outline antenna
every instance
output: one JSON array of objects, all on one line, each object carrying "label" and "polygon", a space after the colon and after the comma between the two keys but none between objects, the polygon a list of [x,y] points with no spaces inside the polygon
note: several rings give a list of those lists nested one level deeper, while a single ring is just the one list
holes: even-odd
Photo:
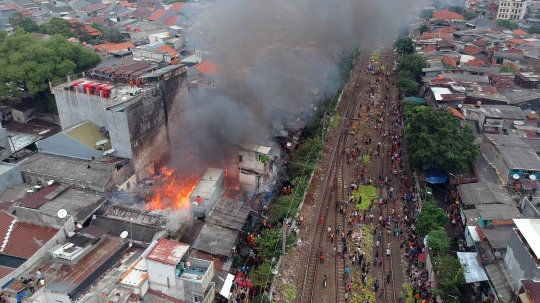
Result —
[{"label": "antenna", "polygon": [[110,149],[106,151],[102,154],[105,156],[110,155],[116,151],[115,149]]},{"label": "antenna", "polygon": [[95,145],[103,145],[107,143],[109,141],[106,139],[102,139],[104,140],[101,140],[95,143]]},{"label": "antenna", "polygon": [[60,209],[57,214],[59,218],[63,218],[62,219],[66,217],[67,215],[67,211],[64,209]]},{"label": "antenna", "polygon": [[53,180],[49,180],[47,183],[49,186],[53,184],[55,181]]},{"label": "antenna", "polygon": [[126,237],[127,239],[128,233],[127,231],[123,231],[120,235],[121,240],[122,238],[122,244],[123,242],[123,241]]}]

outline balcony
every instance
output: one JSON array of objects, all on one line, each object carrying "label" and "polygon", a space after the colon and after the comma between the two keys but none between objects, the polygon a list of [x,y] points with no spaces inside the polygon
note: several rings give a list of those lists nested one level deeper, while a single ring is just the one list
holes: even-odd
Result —
[{"label": "balcony", "polygon": [[176,268],[177,283],[181,283],[184,285],[184,289],[189,289],[193,291],[193,295],[198,295],[202,296],[206,291],[215,273],[214,270],[214,263],[210,261],[203,260],[194,258],[189,258],[190,268],[185,268],[185,263],[181,262]]}]

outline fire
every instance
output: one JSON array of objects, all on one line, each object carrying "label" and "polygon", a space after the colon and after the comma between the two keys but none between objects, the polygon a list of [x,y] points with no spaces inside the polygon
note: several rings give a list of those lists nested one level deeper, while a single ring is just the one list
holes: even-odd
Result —
[{"label": "fire", "polygon": [[173,209],[177,210],[182,209],[189,209],[190,205],[189,197],[198,183],[199,177],[194,174],[186,177],[184,177],[179,174],[173,174],[175,170],[163,168],[160,176],[156,179],[156,184],[153,188],[151,193],[147,197],[146,211],[156,210]]}]

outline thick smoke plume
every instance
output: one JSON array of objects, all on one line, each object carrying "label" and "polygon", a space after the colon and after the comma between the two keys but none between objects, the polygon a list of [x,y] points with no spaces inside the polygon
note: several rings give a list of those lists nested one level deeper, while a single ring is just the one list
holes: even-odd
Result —
[{"label": "thick smoke plume", "polygon": [[217,89],[202,96],[193,97],[194,106],[184,113],[183,121],[174,140],[178,145],[174,150],[181,154],[172,158],[182,160],[189,156],[200,157],[193,162],[220,161],[227,146],[241,141],[262,142],[269,134],[269,129],[278,127],[287,120],[305,116],[310,107],[321,101],[314,98],[316,94],[325,96],[333,93],[341,81],[337,61],[355,47],[371,50],[388,46],[399,28],[405,24],[411,2],[388,0],[271,0],[225,0],[218,3],[202,14],[196,23],[195,30],[208,33],[210,42],[217,45],[219,51],[213,60],[222,68],[217,80]]}]

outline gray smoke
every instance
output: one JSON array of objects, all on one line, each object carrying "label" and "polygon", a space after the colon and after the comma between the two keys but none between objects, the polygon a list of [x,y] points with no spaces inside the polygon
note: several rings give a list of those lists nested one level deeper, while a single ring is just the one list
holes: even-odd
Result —
[{"label": "gray smoke", "polygon": [[180,155],[172,158],[184,160],[187,155],[195,156],[194,163],[221,160],[227,147],[242,141],[261,142],[267,140],[271,129],[278,127],[288,120],[299,118],[306,119],[313,111],[310,106],[317,105],[327,96],[333,94],[341,81],[337,61],[355,47],[373,50],[390,44],[399,27],[404,25],[408,16],[406,8],[412,6],[413,2],[389,0],[227,0],[219,2],[203,13],[197,21],[193,30],[208,33],[212,44],[216,44],[220,50],[213,60],[222,67],[222,74],[217,78],[218,86],[213,92],[193,97],[194,106],[184,113],[183,124],[178,129],[175,151]]}]

